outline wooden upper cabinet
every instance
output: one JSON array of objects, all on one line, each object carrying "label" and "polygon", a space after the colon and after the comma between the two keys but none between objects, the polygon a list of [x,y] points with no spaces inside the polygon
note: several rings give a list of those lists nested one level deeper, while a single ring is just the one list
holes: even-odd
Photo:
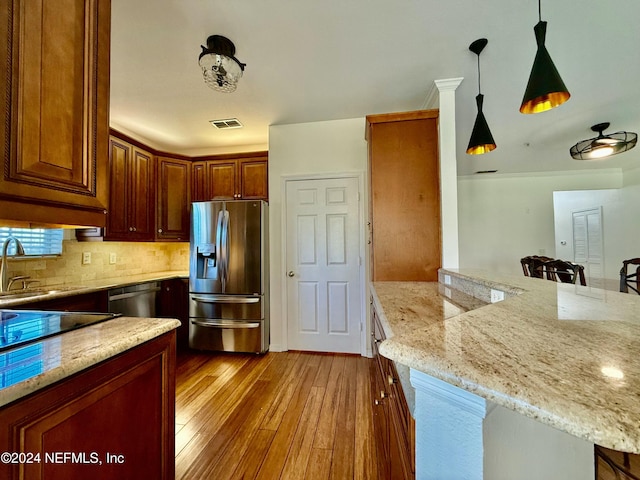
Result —
[{"label": "wooden upper cabinet", "polygon": [[240,180],[240,196],[244,199],[268,199],[268,168],[267,159],[262,160],[239,160]]},{"label": "wooden upper cabinet", "polygon": [[268,163],[267,152],[258,152],[254,154],[230,155],[221,155],[217,157],[193,162],[192,169],[192,181],[193,201],[248,199],[257,199],[268,200]]},{"label": "wooden upper cabinet", "polygon": [[0,8],[0,35],[6,48],[0,49],[0,84],[3,91],[0,113],[0,137],[4,144],[4,175],[0,176],[0,218],[31,222],[105,226],[105,214],[108,207],[108,116],[109,94],[110,0],[57,0],[53,2],[42,0],[6,0]]},{"label": "wooden upper cabinet", "polygon": [[208,189],[207,184],[207,161],[198,161],[192,163],[191,172],[192,181],[191,198],[192,202],[206,201]]},{"label": "wooden upper cabinet", "polygon": [[440,194],[439,180],[437,110],[421,111],[367,116],[366,136],[368,143],[370,194],[371,275],[374,281],[437,281],[437,272],[441,265]]},{"label": "wooden upper cabinet", "polygon": [[110,204],[105,239],[110,240],[152,241],[155,237],[155,167],[154,158],[152,154],[118,138],[110,137]]},{"label": "wooden upper cabinet", "polygon": [[238,197],[236,174],[237,169],[236,162],[232,161],[207,161],[208,183],[208,189],[209,199],[214,200],[218,200],[233,199]]},{"label": "wooden upper cabinet", "polygon": [[191,161],[160,156],[158,160],[158,166],[156,239],[162,240],[189,241],[191,189]]}]

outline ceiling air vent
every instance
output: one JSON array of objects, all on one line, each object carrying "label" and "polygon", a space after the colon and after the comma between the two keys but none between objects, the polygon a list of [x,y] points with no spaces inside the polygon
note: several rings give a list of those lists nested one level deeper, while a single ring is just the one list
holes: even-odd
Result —
[{"label": "ceiling air vent", "polygon": [[227,129],[242,128],[243,126],[240,121],[236,118],[229,119],[211,120],[210,122],[215,128],[220,129]]}]

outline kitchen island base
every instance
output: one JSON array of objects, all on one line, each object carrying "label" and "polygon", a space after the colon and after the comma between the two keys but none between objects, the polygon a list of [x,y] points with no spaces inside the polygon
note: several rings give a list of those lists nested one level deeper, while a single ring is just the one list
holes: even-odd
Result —
[{"label": "kitchen island base", "polygon": [[416,420],[416,478],[427,480],[460,479],[471,480],[490,479],[494,480],[509,479],[527,480],[552,479],[579,480],[594,479],[594,444],[544,424],[487,400],[470,392],[411,368],[411,382],[416,392],[415,416]]},{"label": "kitchen island base", "polygon": [[136,478],[174,479],[175,421],[175,353],[176,333],[172,330],[5,406],[0,409],[0,452],[11,452],[0,464],[0,479],[44,479],[48,480]]}]

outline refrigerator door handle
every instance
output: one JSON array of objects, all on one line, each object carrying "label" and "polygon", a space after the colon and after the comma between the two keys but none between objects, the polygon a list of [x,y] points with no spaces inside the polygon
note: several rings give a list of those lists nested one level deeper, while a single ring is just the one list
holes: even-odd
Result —
[{"label": "refrigerator door handle", "polygon": [[260,322],[231,322],[211,321],[207,321],[191,320],[191,323],[198,326],[212,328],[228,328],[233,329],[256,328],[260,327]]},{"label": "refrigerator door handle", "polygon": [[191,299],[198,302],[207,303],[224,303],[245,304],[260,303],[260,297],[245,297],[226,295],[213,295],[203,296],[191,295]]},{"label": "refrigerator door handle", "polygon": [[228,282],[229,268],[229,225],[230,219],[228,210],[224,210],[223,223],[223,229],[222,248],[224,259],[223,270],[222,275],[225,283]]}]

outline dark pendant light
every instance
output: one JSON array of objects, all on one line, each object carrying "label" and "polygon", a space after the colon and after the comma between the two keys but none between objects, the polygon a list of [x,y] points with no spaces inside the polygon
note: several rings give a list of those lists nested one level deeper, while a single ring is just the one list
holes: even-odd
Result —
[{"label": "dark pendant light", "polygon": [[489,40],[482,38],[475,41],[469,46],[469,50],[477,55],[478,65],[478,94],[476,97],[477,109],[478,111],[466,153],[472,155],[488,153],[496,148],[496,144],[493,138],[482,110],[483,102],[483,96],[480,87],[480,65],[479,58],[480,54],[487,44]]},{"label": "dark pendant light", "polygon": [[570,98],[570,94],[558,72],[545,46],[545,42],[547,22],[541,20],[541,13],[540,0],[538,0],[539,6],[539,21],[534,28],[537,45],[537,51],[525,93],[520,108],[520,112],[524,114],[529,114],[542,112],[556,107],[564,103]]},{"label": "dark pendant light", "polygon": [[603,131],[609,127],[610,123],[606,122],[592,126],[591,130],[598,133],[597,137],[581,141],[575,144],[570,150],[571,157],[577,160],[589,160],[605,158],[620,153],[627,151],[635,147],[637,142],[637,133],[622,131],[610,134],[604,135]]}]

